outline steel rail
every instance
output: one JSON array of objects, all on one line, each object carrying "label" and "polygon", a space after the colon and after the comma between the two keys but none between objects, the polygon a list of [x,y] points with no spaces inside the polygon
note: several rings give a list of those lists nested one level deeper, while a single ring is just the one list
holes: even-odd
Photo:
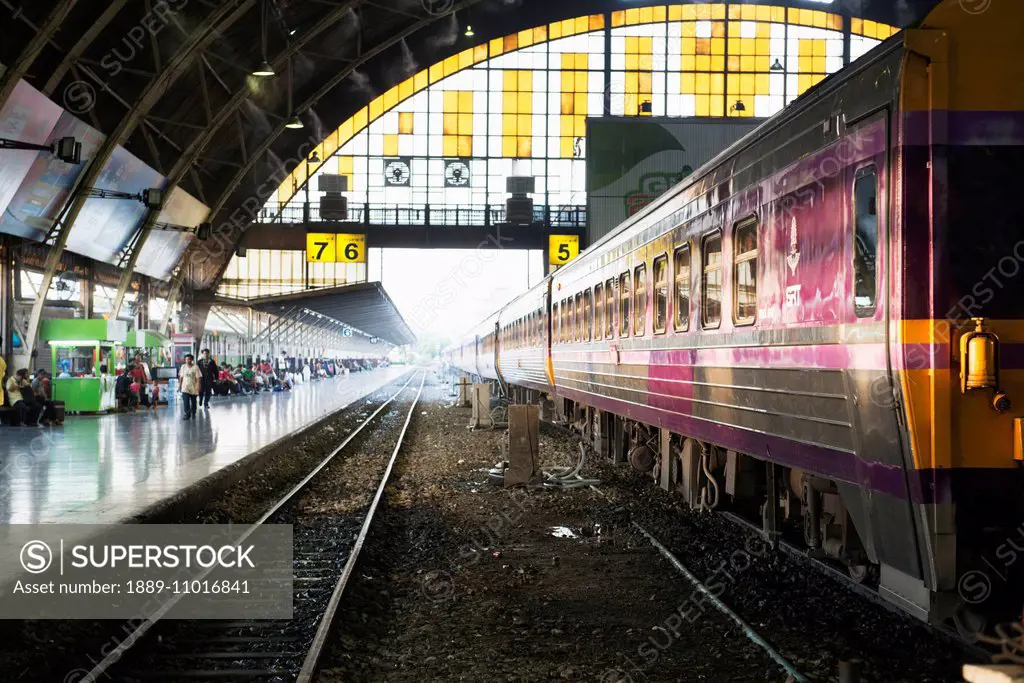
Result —
[{"label": "steel rail", "polygon": [[[234,544],[240,545],[258,528],[290,501],[319,473],[372,421],[401,394],[406,390],[413,381],[415,373],[409,373],[413,375],[403,386],[383,403],[354,430],[306,476],[238,537]],[[82,678],[77,683],[97,683],[103,677],[108,677],[107,671],[123,657],[125,653],[147,634],[150,630],[185,594],[176,593],[126,637]],[[212,566],[197,574],[194,580],[201,580],[214,570]],[[390,464],[386,475],[390,473]]]},{"label": "steel rail", "polygon": [[808,683],[809,679],[802,674],[762,636],[747,622],[718,598],[712,591],[681,563],[679,559],[642,526],[634,521],[633,526],[640,531],[668,562],[693,585],[696,590],[709,599],[716,608],[741,628],[747,638],[760,647],[786,672],[791,680],[797,683]]},{"label": "steel rail", "polygon": [[296,683],[312,683],[337,614],[341,599],[355,566],[367,536],[377,508],[388,482],[404,440],[405,435],[421,396],[427,373],[425,369],[418,390],[409,411],[388,464],[366,516],[359,534],[320,622],[312,644],[304,661]]}]

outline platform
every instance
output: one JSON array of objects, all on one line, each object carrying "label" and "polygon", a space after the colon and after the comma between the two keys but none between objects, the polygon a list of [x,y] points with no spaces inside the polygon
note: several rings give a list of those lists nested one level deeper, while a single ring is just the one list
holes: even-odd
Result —
[{"label": "platform", "polygon": [[209,410],[200,409],[196,420],[183,421],[180,397],[174,404],[149,411],[101,416],[69,416],[62,427],[44,429],[0,427],[0,524],[64,523],[85,524],[115,523],[131,518],[223,468],[335,411],[360,400],[408,372],[408,367],[390,367],[298,385],[292,392],[213,398]]}]

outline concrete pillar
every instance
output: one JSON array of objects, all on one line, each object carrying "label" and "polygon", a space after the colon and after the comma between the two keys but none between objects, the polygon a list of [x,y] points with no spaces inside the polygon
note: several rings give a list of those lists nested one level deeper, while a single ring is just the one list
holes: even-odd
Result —
[{"label": "concrete pillar", "polygon": [[535,405],[510,405],[509,410],[509,465],[505,472],[504,485],[507,487],[532,483],[538,479],[539,443],[539,407]]},{"label": "concrete pillar", "polygon": [[493,427],[493,422],[490,410],[490,398],[491,388],[490,383],[484,383],[482,384],[474,384],[472,392],[472,417],[471,426],[475,429],[488,428]]}]

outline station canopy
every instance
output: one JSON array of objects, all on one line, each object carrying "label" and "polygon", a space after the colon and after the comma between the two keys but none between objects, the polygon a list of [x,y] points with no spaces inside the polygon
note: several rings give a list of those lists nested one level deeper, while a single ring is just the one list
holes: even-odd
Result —
[{"label": "station canopy", "polygon": [[380,282],[368,282],[316,290],[258,298],[246,302],[253,310],[276,315],[319,315],[396,346],[401,346],[416,343],[416,337],[384,289]]}]

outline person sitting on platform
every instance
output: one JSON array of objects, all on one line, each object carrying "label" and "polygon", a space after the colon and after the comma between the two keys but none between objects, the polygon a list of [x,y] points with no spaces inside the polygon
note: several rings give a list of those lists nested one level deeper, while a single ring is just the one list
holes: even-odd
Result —
[{"label": "person sitting on platform", "polygon": [[237,384],[230,364],[225,364],[220,371],[218,377],[218,381],[214,388],[215,393],[220,396],[226,396],[230,394],[236,394],[240,393],[240,389]]},{"label": "person sitting on platform", "polygon": [[116,377],[114,389],[115,398],[119,409],[126,410],[135,410],[138,405],[138,395],[132,391],[132,380],[128,372],[121,372]]},{"label": "person sitting on platform", "polygon": [[[57,403],[52,400],[52,386],[51,379],[48,372],[42,369],[36,371],[31,387],[37,400],[43,407],[43,419],[58,426],[63,424],[63,418],[58,419]],[[63,406],[63,402],[59,405]]]},{"label": "person sitting on platform", "polygon": [[18,369],[14,376],[8,378],[5,388],[10,405],[16,410],[20,426],[29,426],[33,424],[38,427],[47,426],[48,422],[43,422],[42,407],[34,399],[31,384],[28,379],[28,369]]}]

